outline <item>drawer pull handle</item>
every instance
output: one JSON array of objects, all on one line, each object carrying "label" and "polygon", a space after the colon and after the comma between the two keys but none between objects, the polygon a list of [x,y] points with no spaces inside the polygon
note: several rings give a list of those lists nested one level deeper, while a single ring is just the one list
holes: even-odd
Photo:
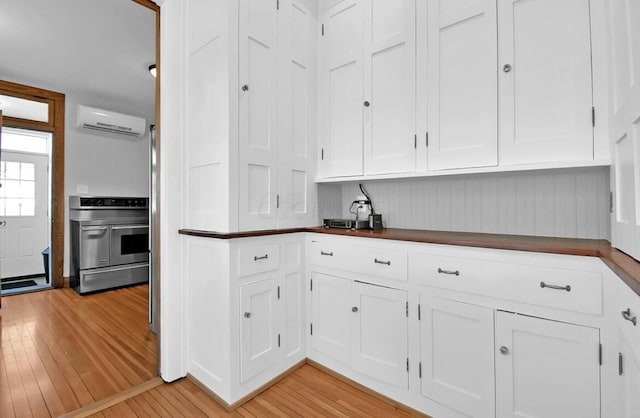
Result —
[{"label": "drawer pull handle", "polygon": [[268,254],[264,254],[266,255],[260,257],[256,256],[254,256],[254,261],[262,260],[267,259],[268,259]]},{"label": "drawer pull handle", "polygon": [[391,261],[385,261],[379,260],[376,258],[374,258],[374,263],[379,264],[383,264],[389,266],[391,265]]},{"label": "drawer pull handle", "polygon": [[540,282],[540,287],[542,288],[546,288],[558,290],[566,290],[567,292],[571,291],[571,287],[570,285],[562,286],[546,284],[545,282]]},{"label": "drawer pull handle", "polygon": [[438,268],[437,272],[440,274],[445,274],[459,276],[460,274],[459,270],[452,271],[450,270],[444,270],[440,268]]},{"label": "drawer pull handle", "polygon": [[249,312],[245,312],[244,315],[244,317],[248,319],[249,318],[251,317],[251,313]]},{"label": "drawer pull handle", "polygon": [[631,316],[631,312],[630,308],[627,308],[627,309],[621,312],[624,319],[629,321],[633,323],[634,326],[638,325],[637,324],[637,317],[635,316]]},{"label": "drawer pull handle", "polygon": [[322,256],[333,256],[333,252],[326,252],[322,251],[320,252]]}]

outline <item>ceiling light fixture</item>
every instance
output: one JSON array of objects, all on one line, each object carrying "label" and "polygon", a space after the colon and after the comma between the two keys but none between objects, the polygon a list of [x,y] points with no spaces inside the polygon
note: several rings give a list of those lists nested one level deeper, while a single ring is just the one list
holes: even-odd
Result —
[{"label": "ceiling light fixture", "polygon": [[156,64],[153,64],[149,65],[148,69],[151,75],[155,78],[157,73],[156,68]]}]

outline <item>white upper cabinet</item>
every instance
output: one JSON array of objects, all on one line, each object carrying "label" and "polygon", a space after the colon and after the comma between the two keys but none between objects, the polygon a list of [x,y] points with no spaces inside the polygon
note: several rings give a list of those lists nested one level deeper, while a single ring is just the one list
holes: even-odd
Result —
[{"label": "white upper cabinet", "polygon": [[244,229],[259,229],[275,227],[276,196],[277,184],[276,170],[278,137],[277,133],[278,53],[277,43],[278,29],[278,18],[276,0],[258,1],[241,0],[239,4],[239,79],[240,83],[239,110],[239,184],[240,224]]},{"label": "white upper cabinet", "polygon": [[362,147],[363,119],[363,0],[333,1],[324,1],[321,11],[322,30],[321,28],[319,80],[320,108],[321,161],[319,168],[322,176],[327,177],[359,175],[363,174],[363,151]]},{"label": "white upper cabinet", "polygon": [[415,56],[415,0],[364,0],[364,99],[362,104],[364,108],[364,175],[377,174],[411,172],[415,171]]},{"label": "white upper cabinet", "polygon": [[612,168],[611,175],[614,192],[612,219],[612,244],[640,261],[640,26],[635,23],[640,19],[640,4],[636,1],[609,1],[609,20],[608,25],[611,29],[609,52],[610,128]]},{"label": "white upper cabinet", "polygon": [[499,0],[498,4],[499,40],[500,165],[528,163],[584,161],[593,159],[592,83],[590,15],[590,0]]},{"label": "white upper cabinet", "polygon": [[[417,118],[426,118],[429,135],[428,154],[428,170],[434,170],[469,167],[495,166],[497,162],[497,31],[495,1],[489,0],[465,1],[461,0],[434,0],[427,3],[426,17],[419,16],[427,22],[426,29],[420,38],[419,53],[426,57],[426,67],[417,75],[424,80],[421,84],[428,86],[419,99],[426,108],[426,114],[420,113]],[[422,144],[424,140],[422,131],[419,136]]]}]

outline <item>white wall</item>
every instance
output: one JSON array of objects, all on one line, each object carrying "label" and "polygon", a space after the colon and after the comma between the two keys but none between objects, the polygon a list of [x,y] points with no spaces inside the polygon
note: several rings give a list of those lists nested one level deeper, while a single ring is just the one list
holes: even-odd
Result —
[{"label": "white wall", "polygon": [[[114,103],[89,94],[75,94],[71,93],[66,95],[65,133],[65,234],[64,275],[69,277],[69,243],[68,196],[79,194],[87,195],[148,197],[149,167],[149,139],[147,134],[137,140],[119,135],[95,132],[76,127],[76,110],[78,104],[144,117],[150,125],[154,120],[154,106],[153,102],[147,109],[136,109],[125,103]],[[78,185],[88,185],[88,193],[79,193]]]},{"label": "white wall", "polygon": [[[596,167],[545,171],[453,176],[401,180],[364,182],[365,187],[371,196],[377,212],[382,213],[385,227],[437,230],[596,239],[610,239],[609,206],[609,167]],[[357,183],[347,183],[341,187],[342,212],[340,216],[351,218],[348,210],[351,203],[360,193]],[[319,186],[322,194],[336,199],[335,185],[323,185]],[[320,206],[321,217],[335,217],[335,205]]]}]

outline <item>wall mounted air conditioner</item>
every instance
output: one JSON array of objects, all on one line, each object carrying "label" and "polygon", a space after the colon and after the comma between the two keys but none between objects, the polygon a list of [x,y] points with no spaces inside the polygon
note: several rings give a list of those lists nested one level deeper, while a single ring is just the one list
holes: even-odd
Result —
[{"label": "wall mounted air conditioner", "polygon": [[146,119],[111,111],[94,108],[82,105],[78,105],[77,110],[77,127],[122,135],[132,137],[142,137],[146,129]]}]

